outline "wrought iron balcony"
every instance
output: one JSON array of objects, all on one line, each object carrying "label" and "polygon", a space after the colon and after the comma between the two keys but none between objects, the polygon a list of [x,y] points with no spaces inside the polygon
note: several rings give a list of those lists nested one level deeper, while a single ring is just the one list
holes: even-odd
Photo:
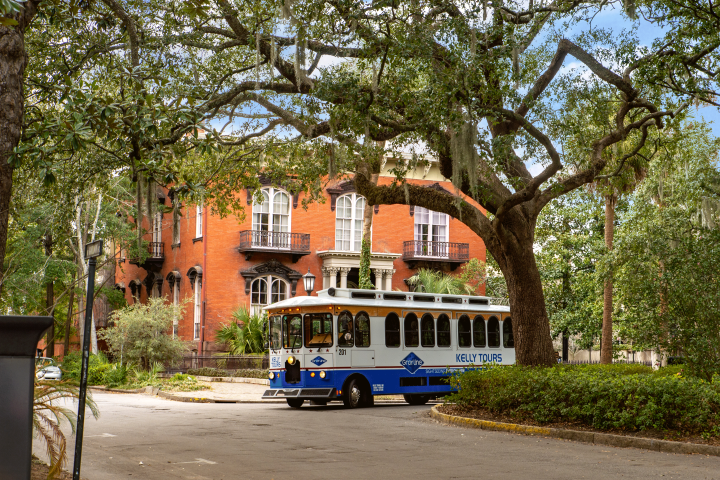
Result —
[{"label": "wrought iron balcony", "polygon": [[164,246],[163,242],[148,242],[148,255],[141,264],[138,258],[130,258],[128,263],[134,264],[148,271],[159,272],[162,268],[164,261]]},{"label": "wrought iron balcony", "polygon": [[417,240],[404,241],[403,256],[403,260],[413,268],[417,268],[420,263],[425,264],[433,262],[443,262],[449,264],[452,269],[456,268],[460,264],[469,261],[469,243],[441,242]]},{"label": "wrought iron balcony", "polygon": [[271,253],[286,253],[292,255],[293,264],[302,256],[310,254],[310,234],[302,233],[280,232],[257,230],[246,230],[240,232],[240,243],[237,249],[240,252],[245,254],[246,260],[249,260],[254,253],[264,252]]}]

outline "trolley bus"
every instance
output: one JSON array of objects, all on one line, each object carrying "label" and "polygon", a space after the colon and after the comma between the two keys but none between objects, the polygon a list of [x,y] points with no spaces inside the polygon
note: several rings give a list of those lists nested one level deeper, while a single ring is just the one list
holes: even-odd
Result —
[{"label": "trolley bus", "polygon": [[341,401],[349,408],[372,406],[376,395],[402,395],[411,405],[421,405],[432,399],[446,395],[452,391],[448,379],[453,371],[490,363],[506,365],[516,363],[510,310],[507,306],[493,305],[488,297],[387,291],[330,288],[318,292],[318,296],[294,297],[268,306],[270,362],[270,387],[263,395],[263,399],[285,398],[290,407],[300,408],[306,400],[322,405],[330,401]]}]

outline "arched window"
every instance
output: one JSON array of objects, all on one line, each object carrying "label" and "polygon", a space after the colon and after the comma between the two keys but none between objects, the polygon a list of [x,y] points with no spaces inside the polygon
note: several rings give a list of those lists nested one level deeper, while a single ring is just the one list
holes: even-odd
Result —
[{"label": "arched window", "polygon": [[458,321],[458,347],[472,347],[471,325],[470,318],[466,315],[462,315]]},{"label": "arched window", "polygon": [[475,317],[473,324],[473,337],[474,347],[478,348],[482,348],[486,346],[486,327],[484,318],[480,315]]},{"label": "arched window", "polygon": [[506,348],[514,348],[514,340],[512,326],[512,319],[509,317],[503,321],[503,346]]},{"label": "arched window", "polygon": [[422,316],[421,323],[421,342],[423,347],[435,347],[435,321],[433,317],[430,313],[427,313]]},{"label": "arched window", "polygon": [[448,242],[448,226],[449,218],[447,214],[432,211],[422,207],[415,207],[414,210],[416,255],[444,257],[448,255],[446,242]]},{"label": "arched window", "polygon": [[341,196],[337,199],[336,206],[336,250],[349,251],[361,251],[361,246],[365,200],[363,197],[354,193]]},{"label": "arched window", "polygon": [[437,323],[437,347],[449,347],[451,344],[450,325],[450,321],[449,317],[445,314],[441,314],[438,318]]},{"label": "arched window", "polygon": [[419,331],[418,318],[414,313],[410,313],[405,317],[404,322],[404,327],[405,347],[418,347],[419,343]]},{"label": "arched window", "polygon": [[264,307],[271,304],[287,299],[288,286],[286,282],[280,278],[272,276],[257,277],[251,284],[251,314],[261,314]]},{"label": "arched window", "polygon": [[349,311],[343,311],[338,316],[338,346],[343,347],[353,347],[353,318]]},{"label": "arched window", "polygon": [[400,321],[398,315],[395,313],[391,313],[386,316],[385,323],[385,342],[387,347],[391,347],[395,348],[400,346]]},{"label": "arched window", "polygon": [[261,190],[262,201],[256,201],[253,205],[252,230],[253,232],[253,245],[260,246],[272,246],[282,248],[289,247],[289,237],[281,234],[290,231],[290,198],[288,194],[281,190],[273,188],[266,188]]},{"label": "arched window", "polygon": [[495,348],[500,347],[500,327],[498,318],[494,316],[491,316],[487,323],[488,339],[488,346]]},{"label": "arched window", "polygon": [[370,320],[369,316],[366,312],[362,311],[355,316],[355,347],[370,347]]}]

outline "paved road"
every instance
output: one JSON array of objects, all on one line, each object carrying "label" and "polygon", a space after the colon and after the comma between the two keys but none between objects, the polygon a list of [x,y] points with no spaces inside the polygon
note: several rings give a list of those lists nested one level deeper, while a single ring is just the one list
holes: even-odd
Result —
[{"label": "paved road", "polygon": [[280,405],[236,404],[188,404],[142,395],[95,393],[94,397],[102,412],[99,420],[89,420],[85,428],[82,476],[92,480],[139,479],[276,479],[488,479],[582,479],[647,478],[720,479],[720,457],[667,454],[634,449],[624,449],[455,427],[437,423],[428,416],[429,407],[391,405],[348,411],[339,406],[307,407],[297,410]]}]

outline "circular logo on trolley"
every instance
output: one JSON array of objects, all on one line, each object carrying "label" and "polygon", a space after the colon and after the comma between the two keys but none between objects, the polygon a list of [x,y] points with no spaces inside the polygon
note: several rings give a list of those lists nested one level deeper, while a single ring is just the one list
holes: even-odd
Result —
[{"label": "circular logo on trolley", "polygon": [[424,363],[417,355],[412,352],[400,361],[401,365],[413,375]]},{"label": "circular logo on trolley", "polygon": [[327,360],[320,356],[317,356],[310,361],[317,366],[321,366],[323,364],[327,362]]}]

